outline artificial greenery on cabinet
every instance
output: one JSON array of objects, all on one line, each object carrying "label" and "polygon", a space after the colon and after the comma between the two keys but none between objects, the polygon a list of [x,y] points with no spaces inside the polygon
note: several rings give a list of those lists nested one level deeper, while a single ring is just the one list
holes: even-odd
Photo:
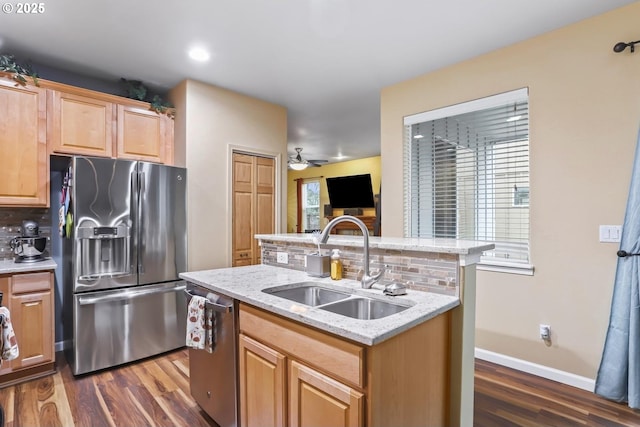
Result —
[{"label": "artificial greenery on cabinet", "polygon": [[[165,114],[173,119],[176,114],[172,104],[165,100],[159,94],[151,94],[145,85],[140,80],[129,80],[122,78],[120,80],[124,85],[127,98],[148,102],[150,105],[150,110],[157,112],[159,114]],[[9,54],[0,54],[0,72],[5,72],[9,74],[11,79],[21,86],[26,86],[28,82],[28,78],[31,78],[35,86],[39,86],[38,74],[29,63],[23,65],[16,62],[15,57]]]},{"label": "artificial greenery on cabinet", "polygon": [[32,68],[30,64],[23,65],[16,63],[14,55],[2,54],[0,56],[0,71],[6,72],[11,75],[11,79],[21,86],[26,86],[27,82],[27,77],[31,78],[36,86],[39,86],[37,73]]}]

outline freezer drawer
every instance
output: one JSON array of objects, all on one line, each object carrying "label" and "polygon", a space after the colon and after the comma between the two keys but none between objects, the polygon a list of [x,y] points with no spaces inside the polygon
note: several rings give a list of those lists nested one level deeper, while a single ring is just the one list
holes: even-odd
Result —
[{"label": "freezer drawer", "polygon": [[215,338],[212,352],[189,348],[190,393],[203,410],[221,427],[236,427],[238,423],[237,390],[236,383],[237,372],[236,355],[237,342],[236,319],[237,314],[235,309],[233,300],[225,296],[215,294],[203,288],[190,284],[189,283],[187,296],[189,300],[191,295],[198,295],[207,297],[211,300],[215,300],[215,304],[208,304],[215,318]]},{"label": "freezer drawer", "polygon": [[186,323],[186,299],[184,295],[185,282],[179,281],[157,285],[141,286],[115,290],[92,292],[74,295],[73,337],[74,343],[70,364],[75,375],[90,372],[165,352],[185,345]]}]

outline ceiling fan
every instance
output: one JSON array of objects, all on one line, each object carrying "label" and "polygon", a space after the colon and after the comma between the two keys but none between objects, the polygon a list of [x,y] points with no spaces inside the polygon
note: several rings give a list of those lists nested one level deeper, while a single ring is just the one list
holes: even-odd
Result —
[{"label": "ceiling fan", "polygon": [[301,155],[302,148],[294,148],[297,154],[289,157],[288,163],[290,168],[294,170],[303,170],[310,166],[313,167],[318,167],[323,166],[318,163],[325,163],[329,161],[325,160],[315,160],[303,159]]}]

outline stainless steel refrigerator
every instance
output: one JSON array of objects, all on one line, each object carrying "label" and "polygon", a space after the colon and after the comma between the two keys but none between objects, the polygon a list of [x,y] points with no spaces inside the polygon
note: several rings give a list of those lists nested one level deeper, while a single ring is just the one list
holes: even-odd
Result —
[{"label": "stainless steel refrigerator", "polygon": [[185,345],[186,313],[185,283],[178,278],[178,274],[186,270],[186,169],[130,160],[83,157],[73,157],[70,166],[66,201],[61,202],[71,215],[60,215],[68,236],[63,239],[64,267],[64,282],[69,291],[64,301],[63,320],[66,337],[72,337],[72,346],[67,346],[67,359],[75,375],[110,367],[157,354]]}]

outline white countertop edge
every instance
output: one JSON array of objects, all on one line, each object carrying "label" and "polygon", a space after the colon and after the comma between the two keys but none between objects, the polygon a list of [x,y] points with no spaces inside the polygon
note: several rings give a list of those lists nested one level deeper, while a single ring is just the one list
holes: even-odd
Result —
[{"label": "white countertop edge", "polygon": [[[396,297],[382,296],[381,287],[374,289],[361,289],[358,281],[344,280],[334,283],[330,278],[320,279],[310,277],[304,272],[266,265],[253,266],[207,270],[181,273],[180,277],[187,281],[267,311],[365,345],[375,345],[449,310],[459,305],[459,299],[456,297],[412,290],[407,295]],[[261,291],[266,288],[283,286],[302,281],[314,282],[324,286],[342,289],[346,288],[353,293],[391,301],[416,303],[412,307],[398,314],[375,320],[359,320],[326,311],[318,308],[301,305]]]},{"label": "white countertop edge", "polygon": [[[379,237],[375,236],[369,238],[369,247],[381,249],[405,250],[425,252],[446,253],[464,255],[478,253],[493,249],[495,247],[494,243],[468,240],[446,239],[409,238]],[[312,235],[307,233],[289,233],[285,234],[255,234],[255,239],[297,243],[303,243],[314,244]],[[325,245],[335,245],[363,247],[363,240],[362,236],[331,235]]]},{"label": "white countertop edge", "polygon": [[17,263],[12,260],[0,260],[0,274],[8,274],[28,272],[49,270],[53,270],[57,268],[57,264],[52,258],[46,258],[42,261],[33,262]]}]

